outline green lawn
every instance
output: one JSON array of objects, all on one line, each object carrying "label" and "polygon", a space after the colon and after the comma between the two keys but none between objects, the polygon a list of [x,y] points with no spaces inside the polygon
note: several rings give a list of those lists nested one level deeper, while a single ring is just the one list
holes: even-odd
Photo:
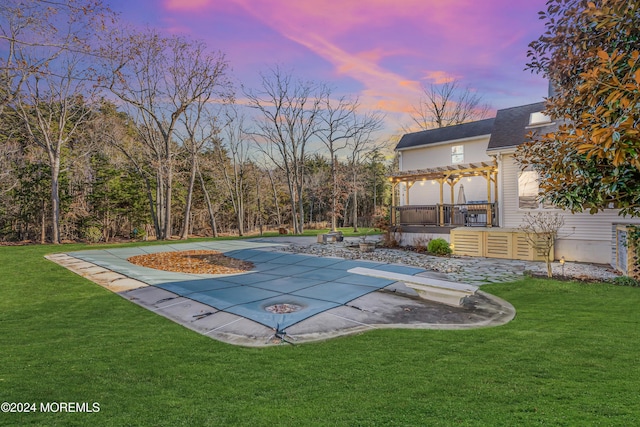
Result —
[{"label": "green lawn", "polygon": [[513,284],[488,285],[482,288],[511,302],[518,309],[516,319],[503,327],[465,331],[383,330],[311,344],[254,349],[235,347],[201,336],[133,304],[42,258],[45,254],[83,248],[84,245],[0,247],[0,402],[99,402],[99,413],[0,413],[0,425],[120,426],[291,425],[431,425],[515,426],[520,425],[574,426],[579,425],[625,426],[640,425],[640,288],[633,288],[527,279]]}]

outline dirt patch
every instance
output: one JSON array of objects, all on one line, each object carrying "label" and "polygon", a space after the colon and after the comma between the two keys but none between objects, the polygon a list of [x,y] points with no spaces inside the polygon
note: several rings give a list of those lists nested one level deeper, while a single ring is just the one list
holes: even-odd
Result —
[{"label": "dirt patch", "polygon": [[233,274],[246,272],[252,270],[254,266],[253,263],[228,257],[220,252],[211,250],[192,250],[186,251],[165,252],[135,256],[128,258],[128,261],[136,265],[166,271],[193,274]]}]

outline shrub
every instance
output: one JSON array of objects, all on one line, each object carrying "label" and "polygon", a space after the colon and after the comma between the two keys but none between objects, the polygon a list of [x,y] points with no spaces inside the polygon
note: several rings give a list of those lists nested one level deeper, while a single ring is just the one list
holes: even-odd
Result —
[{"label": "shrub", "polygon": [[612,283],[619,286],[625,286],[636,287],[640,286],[640,282],[637,280],[628,276],[620,276],[613,279]]},{"label": "shrub", "polygon": [[424,237],[420,237],[414,238],[413,243],[414,248],[416,252],[421,253],[425,253],[430,250],[428,248],[431,238]]},{"label": "shrub", "polygon": [[84,236],[85,240],[91,243],[97,243],[101,241],[103,237],[103,234],[101,228],[97,226],[93,225],[88,227],[84,230]]},{"label": "shrub", "polygon": [[437,238],[430,241],[427,248],[430,253],[437,255],[450,255],[452,251],[447,241],[441,238]]}]

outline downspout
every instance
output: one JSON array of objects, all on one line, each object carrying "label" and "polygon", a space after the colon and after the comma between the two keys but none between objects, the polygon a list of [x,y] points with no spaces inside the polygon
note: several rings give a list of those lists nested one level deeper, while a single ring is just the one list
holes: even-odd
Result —
[{"label": "downspout", "polygon": [[504,186],[503,177],[504,173],[503,166],[503,158],[502,154],[496,154],[495,157],[498,169],[497,173],[498,193],[497,207],[498,211],[498,227],[504,227]]}]

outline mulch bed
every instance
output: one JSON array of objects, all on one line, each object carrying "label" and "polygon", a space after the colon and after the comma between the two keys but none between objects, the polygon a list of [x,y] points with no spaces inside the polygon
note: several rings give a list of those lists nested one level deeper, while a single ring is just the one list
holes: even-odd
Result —
[{"label": "mulch bed", "polygon": [[228,257],[220,252],[211,250],[192,250],[186,251],[165,252],[135,256],[128,258],[128,261],[136,265],[161,270],[175,272],[193,274],[233,274],[246,272],[252,270],[254,266],[253,263]]}]

